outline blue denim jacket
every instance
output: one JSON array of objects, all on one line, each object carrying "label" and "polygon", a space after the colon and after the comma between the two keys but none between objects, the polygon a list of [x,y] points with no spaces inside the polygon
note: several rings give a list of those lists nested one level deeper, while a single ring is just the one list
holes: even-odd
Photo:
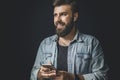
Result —
[{"label": "blue denim jacket", "polygon": [[[67,60],[68,68],[68,72],[75,74],[80,74],[84,76],[85,80],[107,80],[107,75],[106,75],[108,70],[108,66],[105,64],[103,51],[98,40],[93,36],[85,34],[84,34],[77,32],[72,42],[71,43],[68,47],[68,55]],[[57,64],[57,51],[58,53],[57,46],[57,41],[58,37],[57,35],[53,35],[53,36],[47,38],[42,41],[38,50],[38,51],[34,65],[31,72],[30,80],[37,80],[37,74],[42,64],[47,64],[45,63],[51,62],[56,68]]]}]

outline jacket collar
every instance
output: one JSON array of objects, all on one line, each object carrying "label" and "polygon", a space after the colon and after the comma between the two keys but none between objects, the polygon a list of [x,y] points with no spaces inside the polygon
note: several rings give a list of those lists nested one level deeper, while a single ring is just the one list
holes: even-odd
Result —
[{"label": "jacket collar", "polygon": [[[82,37],[82,33],[78,32],[80,31],[78,29],[72,41],[73,42],[75,41],[79,42],[83,42]],[[52,38],[52,41],[57,42],[58,41],[58,37],[56,33]]]}]

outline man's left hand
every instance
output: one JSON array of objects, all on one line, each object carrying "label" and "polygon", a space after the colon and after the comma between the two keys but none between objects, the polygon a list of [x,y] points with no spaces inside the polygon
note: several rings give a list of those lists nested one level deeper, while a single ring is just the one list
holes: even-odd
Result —
[{"label": "man's left hand", "polygon": [[71,79],[69,78],[74,78],[70,75],[71,74],[65,71],[57,71],[57,75],[52,79],[57,80],[73,80],[75,79]]}]

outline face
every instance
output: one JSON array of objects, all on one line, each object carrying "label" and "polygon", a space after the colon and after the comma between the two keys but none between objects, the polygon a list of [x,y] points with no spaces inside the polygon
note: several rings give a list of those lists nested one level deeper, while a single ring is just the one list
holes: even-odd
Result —
[{"label": "face", "polygon": [[56,30],[57,35],[61,37],[63,37],[70,33],[74,25],[74,22],[73,17],[74,17],[72,13],[72,10],[70,5],[63,5],[59,6],[56,6],[54,9],[54,23]]}]

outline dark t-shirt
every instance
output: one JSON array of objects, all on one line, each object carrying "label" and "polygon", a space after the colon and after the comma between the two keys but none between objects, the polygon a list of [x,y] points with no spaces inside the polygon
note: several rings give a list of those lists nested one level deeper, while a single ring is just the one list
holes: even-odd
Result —
[{"label": "dark t-shirt", "polygon": [[58,50],[57,63],[57,70],[67,71],[67,56],[68,50],[68,46],[62,46],[58,44],[57,47],[58,45]]}]

